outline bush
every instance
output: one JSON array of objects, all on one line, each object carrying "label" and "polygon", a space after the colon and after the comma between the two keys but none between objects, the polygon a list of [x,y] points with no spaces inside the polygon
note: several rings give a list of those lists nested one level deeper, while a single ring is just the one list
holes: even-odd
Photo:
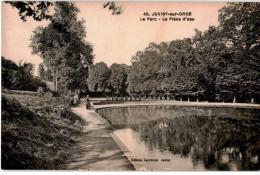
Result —
[{"label": "bush", "polygon": [[[34,78],[32,74],[26,70],[26,66],[20,66],[16,65],[13,61],[5,59],[4,57],[1,57],[2,65],[2,87],[14,90],[36,91],[37,91],[38,87],[40,87],[47,88],[47,87],[44,82],[37,78]],[[26,64],[27,65],[31,63]]]}]

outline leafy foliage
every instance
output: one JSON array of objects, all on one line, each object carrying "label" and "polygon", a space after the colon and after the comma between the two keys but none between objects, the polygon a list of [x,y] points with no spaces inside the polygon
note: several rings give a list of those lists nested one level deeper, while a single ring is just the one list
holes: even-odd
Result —
[{"label": "leafy foliage", "polygon": [[107,66],[104,62],[96,63],[96,64],[90,68],[89,76],[87,80],[90,90],[94,90],[97,93],[96,91],[98,90],[103,92],[103,94],[108,91],[112,93],[112,95],[126,95],[127,86],[128,66],[124,64],[115,64],[117,63],[112,64],[108,69],[108,66]]},{"label": "leafy foliage", "polygon": [[138,51],[132,59],[132,63],[128,76],[128,92],[132,94],[136,93],[148,95],[163,94],[171,94],[177,97],[189,97],[194,99],[198,98],[202,100],[215,101],[231,101],[235,96],[238,102],[250,102],[250,98],[255,98],[259,103],[260,97],[260,75],[259,28],[260,21],[259,14],[260,8],[259,3],[228,3],[228,5],[219,10],[219,19],[220,25],[217,27],[211,26],[204,32],[195,29],[195,35],[191,38],[171,41],[170,43],[160,43],[159,45],[152,43],[143,51]]},{"label": "leafy foliage", "polygon": [[109,2],[104,3],[103,7],[106,8],[107,8],[112,11],[112,15],[118,15],[122,14],[122,6],[120,6],[115,2],[111,1],[107,1]]},{"label": "leafy foliage", "polygon": [[117,64],[115,63],[111,65],[110,69],[110,73],[111,73],[109,81],[110,81],[110,85],[111,91],[116,93],[117,94],[125,94],[127,86],[126,87],[127,75],[127,65],[121,64]]},{"label": "leafy foliage", "polygon": [[5,3],[7,3],[11,5],[13,7],[18,9],[20,18],[24,21],[27,21],[27,17],[33,17],[33,19],[37,21],[41,21],[45,19],[48,20],[52,19],[51,18],[51,16],[49,13],[49,7],[53,5],[53,3],[52,2],[44,1],[39,2],[33,1],[28,1],[24,2],[20,1],[5,1]]},{"label": "leafy foliage", "polygon": [[[78,20],[77,17],[79,10],[73,2],[55,2],[55,13],[50,24],[45,27],[40,27],[36,28],[32,37],[30,46],[32,49],[32,53],[40,55],[43,59],[44,63],[47,67],[53,74],[53,78],[57,92],[58,91],[75,90],[77,84],[79,85],[78,89],[86,87],[86,81],[88,74],[88,68],[93,62],[93,53],[92,45],[85,41],[86,33],[84,25],[85,20]],[[60,83],[61,88],[59,89],[57,88]]]},{"label": "leafy foliage", "polygon": [[[49,7],[61,2],[43,1],[38,1],[40,2],[34,1],[5,1],[5,3],[7,3],[11,5],[13,7],[19,10],[19,15],[21,19],[25,22],[25,20],[26,22],[28,17],[33,17],[34,20],[39,21],[46,20],[50,20],[52,19],[52,15],[49,12]],[[122,12],[122,7],[118,5],[116,4],[118,3],[111,1],[107,1],[109,2],[105,2],[103,6],[105,8],[107,8],[112,11],[112,15],[120,15]],[[66,12],[65,10],[64,15]]]},{"label": "leafy foliage", "polygon": [[19,66],[14,63],[13,61],[5,59],[4,57],[1,57],[2,67],[2,87],[15,90],[22,90],[33,91],[37,91],[38,87],[46,87],[45,83],[38,79],[33,77],[33,73],[32,75],[33,69],[33,65],[30,63],[24,63],[19,65]]},{"label": "leafy foliage", "polygon": [[109,84],[108,80],[110,76],[110,71],[106,64],[103,62],[102,62],[95,64],[90,70],[88,80],[87,78],[88,84],[91,90],[97,91],[99,89],[103,91],[105,91],[106,87],[107,89]]},{"label": "leafy foliage", "polygon": [[52,81],[53,80],[53,76],[51,71],[49,70],[51,69],[47,69],[47,71],[43,63],[41,63],[39,64],[38,73],[39,77],[43,80]]}]

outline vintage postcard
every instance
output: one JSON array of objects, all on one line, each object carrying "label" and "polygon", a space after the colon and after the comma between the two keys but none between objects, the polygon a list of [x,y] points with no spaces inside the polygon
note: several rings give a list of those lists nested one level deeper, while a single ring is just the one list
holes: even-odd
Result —
[{"label": "vintage postcard", "polygon": [[69,170],[106,171],[260,171],[260,165],[260,2],[115,2],[111,1],[97,2],[69,1],[2,1],[1,6],[2,22],[1,82],[1,170]]}]

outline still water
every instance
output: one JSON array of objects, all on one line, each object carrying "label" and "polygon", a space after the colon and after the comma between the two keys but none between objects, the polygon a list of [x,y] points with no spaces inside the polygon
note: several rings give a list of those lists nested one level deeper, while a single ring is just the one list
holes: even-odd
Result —
[{"label": "still water", "polygon": [[111,122],[115,134],[128,149],[131,154],[131,162],[141,165],[145,170],[177,170],[186,171],[190,170],[194,171],[211,170],[260,170],[260,109],[217,108],[207,107],[185,107],[163,106],[131,106],[133,107],[106,108],[98,110],[99,114]]}]

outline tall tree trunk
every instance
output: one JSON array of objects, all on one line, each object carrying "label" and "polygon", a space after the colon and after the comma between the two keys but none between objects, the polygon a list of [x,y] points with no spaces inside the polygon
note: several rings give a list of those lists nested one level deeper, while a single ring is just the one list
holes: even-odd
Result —
[{"label": "tall tree trunk", "polygon": [[54,85],[54,89],[56,93],[58,89],[58,70],[57,70],[55,71],[54,72],[53,81]]},{"label": "tall tree trunk", "polygon": [[54,70],[53,77],[53,81],[54,87],[54,91],[56,91],[56,72]]}]

